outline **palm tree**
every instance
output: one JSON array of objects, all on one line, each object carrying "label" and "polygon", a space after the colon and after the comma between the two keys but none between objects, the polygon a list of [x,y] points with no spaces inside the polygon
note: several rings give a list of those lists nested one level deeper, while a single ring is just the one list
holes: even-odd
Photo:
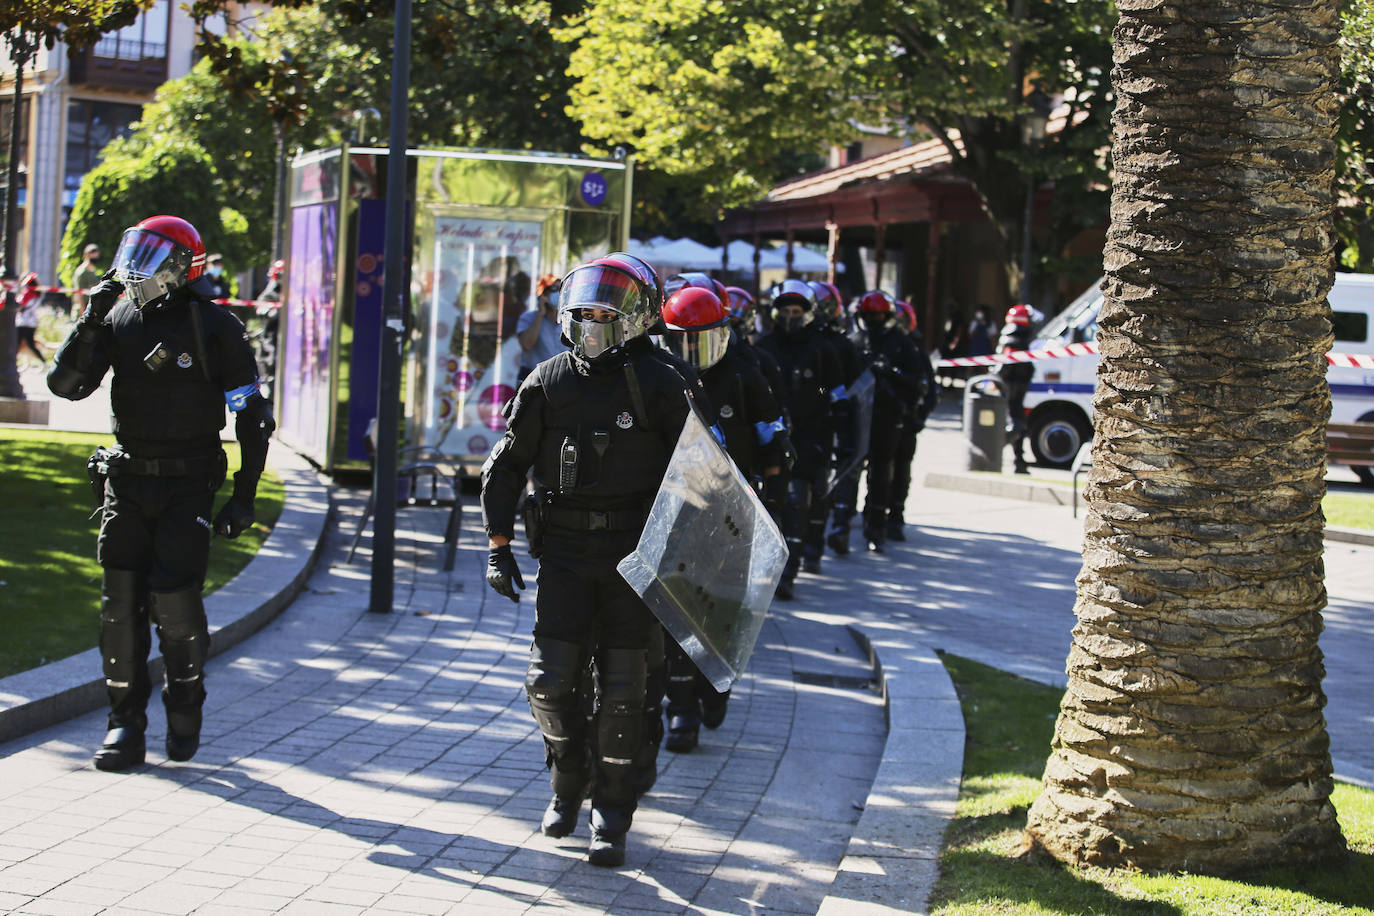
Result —
[{"label": "palm tree", "polygon": [[1089,506],[1066,691],[1041,794],[1029,811],[1030,842],[1063,861],[1214,873],[1332,858],[1345,849],[1330,799],[1332,771],[1323,711],[1322,663],[1324,436],[1330,404],[1323,357],[1333,340],[1325,298],[1333,272],[1333,173],[1339,26],[1338,1],[1117,0],[1122,15],[1114,35],[1114,186],[1099,341],[1101,350]]}]

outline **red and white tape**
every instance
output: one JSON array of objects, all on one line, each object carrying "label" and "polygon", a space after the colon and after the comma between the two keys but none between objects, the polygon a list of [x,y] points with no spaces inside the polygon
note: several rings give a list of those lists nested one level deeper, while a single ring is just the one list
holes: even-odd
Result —
[{"label": "red and white tape", "polygon": [[[1015,363],[1023,363],[1038,360],[1085,356],[1098,353],[1097,344],[1084,342],[1059,347],[1036,350],[1014,351],[1001,354],[971,357],[961,357],[938,360],[933,365],[938,368],[951,367],[981,367]],[[1338,367],[1374,369],[1374,355],[1337,353],[1333,351],[1326,354],[1327,363]]]},{"label": "red and white tape", "polygon": [[[277,309],[281,307],[281,302],[236,299],[232,298],[220,298],[212,300],[220,305]],[[44,293],[87,294],[89,289],[63,287],[59,286],[36,286],[27,288]],[[0,288],[7,290],[19,290],[19,284],[16,280],[0,279]]]}]

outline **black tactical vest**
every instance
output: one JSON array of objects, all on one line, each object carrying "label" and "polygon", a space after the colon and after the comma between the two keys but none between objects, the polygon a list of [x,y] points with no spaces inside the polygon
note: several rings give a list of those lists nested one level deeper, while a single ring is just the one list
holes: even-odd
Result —
[{"label": "black tactical vest", "polygon": [[580,372],[571,353],[564,352],[538,366],[545,400],[540,447],[533,469],[537,483],[554,493],[554,505],[601,511],[624,508],[648,507],[657,492],[687,410],[681,379],[672,369],[646,353],[637,353],[625,364],[633,371],[640,397],[634,397],[626,366]]}]

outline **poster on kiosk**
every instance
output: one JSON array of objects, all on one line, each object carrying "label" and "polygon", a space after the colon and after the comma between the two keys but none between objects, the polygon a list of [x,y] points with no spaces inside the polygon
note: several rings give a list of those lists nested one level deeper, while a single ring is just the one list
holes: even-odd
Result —
[{"label": "poster on kiosk", "polygon": [[[564,154],[453,149],[416,149],[407,155],[407,289],[402,376],[403,439],[400,444],[442,451],[467,473],[475,474],[505,429],[504,407],[515,394],[524,357],[515,332],[522,314],[537,307],[535,290],[541,277],[561,277],[576,264],[626,246],[633,166],[629,160],[600,160]],[[355,147],[303,153],[293,162],[287,301],[281,313],[279,437],[326,470],[367,468],[369,459],[367,430],[377,413],[385,236],[387,150]]]},{"label": "poster on kiosk", "polygon": [[535,280],[549,271],[539,245],[544,234],[541,220],[434,214],[431,256],[434,276],[427,305],[429,317],[427,364],[432,367],[434,384],[424,399],[420,438],[447,454],[486,455],[505,427],[502,407],[514,396],[523,352],[515,332],[521,313],[535,307]]}]

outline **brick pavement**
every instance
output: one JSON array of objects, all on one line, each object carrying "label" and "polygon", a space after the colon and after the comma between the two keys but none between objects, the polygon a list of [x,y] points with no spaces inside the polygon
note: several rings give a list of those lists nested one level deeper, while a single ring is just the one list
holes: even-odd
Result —
[{"label": "brick pavement", "polygon": [[[469,512],[456,571],[439,573],[441,512],[401,511],[396,612],[368,615],[365,553],[350,567],[341,563],[362,496],[343,496],[344,523],[326,532],[325,558],[301,596],[261,633],[209,663],[205,742],[193,763],[178,765],[163,761],[161,715],[151,715],[149,764],[128,774],[105,774],[91,769],[88,756],[103,730],[103,713],[90,713],[0,746],[0,909],[37,913],[473,913],[604,912],[797,913],[919,910],[907,864],[917,861],[927,882],[957,783],[958,756],[933,762],[949,773],[932,791],[904,775],[915,758],[933,763],[926,729],[896,718],[898,742],[886,741],[888,715],[864,640],[843,621],[798,606],[772,613],[724,724],[689,755],[662,754],[662,776],[636,816],[626,867],[608,872],[585,864],[586,824],[564,841],[545,839],[536,830],[548,793],[542,746],[522,693],[533,602],[510,603],[486,589],[475,513]],[[889,639],[892,685],[903,663],[930,668],[933,657]],[[963,741],[956,708],[937,683],[931,702],[944,708],[946,734]],[[878,784],[887,794],[868,800],[886,752],[892,764]],[[896,822],[911,830],[912,842],[882,837]]]}]

